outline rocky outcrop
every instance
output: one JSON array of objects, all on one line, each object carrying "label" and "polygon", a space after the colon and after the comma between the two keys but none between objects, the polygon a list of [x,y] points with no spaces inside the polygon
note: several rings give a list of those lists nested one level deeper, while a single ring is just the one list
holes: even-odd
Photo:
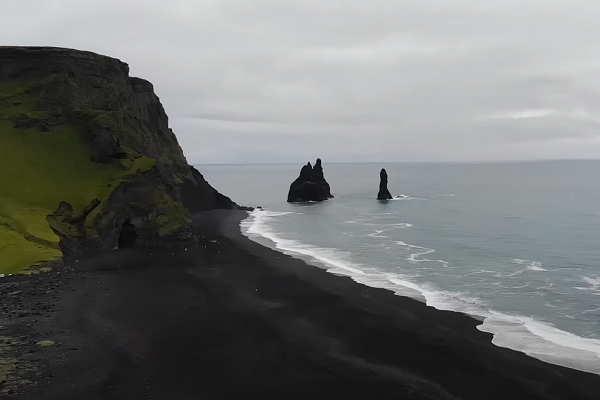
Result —
[{"label": "rocky outcrop", "polygon": [[379,191],[377,197],[378,200],[388,200],[393,198],[393,197],[390,193],[387,187],[388,179],[388,177],[387,173],[385,169],[381,169],[380,174],[380,178]]},{"label": "rocky outcrop", "polygon": [[[51,238],[65,255],[106,251],[124,244],[193,244],[196,239],[190,215],[195,212],[217,208],[237,208],[235,203],[212,188],[195,168],[189,166],[175,135],[168,125],[168,118],[150,82],[128,75],[128,65],[116,59],[88,52],[56,48],[0,47],[0,150],[0,184],[0,197],[8,202],[6,208],[0,207],[0,243],[5,235]],[[39,260],[58,256],[55,251],[39,251]]]},{"label": "rocky outcrop", "polygon": [[314,168],[309,161],[309,163],[302,167],[299,177],[291,184],[287,200],[289,202],[322,201],[334,197],[331,193],[329,184],[325,180],[321,163],[321,159],[317,159]]}]

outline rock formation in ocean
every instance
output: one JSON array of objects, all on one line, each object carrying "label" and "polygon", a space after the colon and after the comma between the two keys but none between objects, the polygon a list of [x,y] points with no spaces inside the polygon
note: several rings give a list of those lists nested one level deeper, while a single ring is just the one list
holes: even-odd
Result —
[{"label": "rock formation in ocean", "polygon": [[191,213],[216,208],[236,209],[236,204],[210,186],[199,172],[189,165],[168,122],[168,118],[150,82],[129,76],[128,65],[116,59],[88,52],[57,48],[31,47],[0,47],[0,243],[10,243],[0,258],[0,273],[17,272],[30,265],[83,253],[108,251],[117,247],[150,244],[194,244],[196,237],[191,221]]},{"label": "rock formation in ocean", "polygon": [[381,169],[380,174],[380,178],[379,191],[377,197],[378,200],[385,200],[392,199],[393,197],[390,193],[387,187],[388,180],[388,176],[386,171],[385,169]]},{"label": "rock formation in ocean", "polygon": [[302,167],[299,177],[291,184],[287,200],[289,202],[320,201],[335,197],[331,193],[329,184],[325,180],[320,158],[317,158],[314,168],[309,161],[309,163]]}]

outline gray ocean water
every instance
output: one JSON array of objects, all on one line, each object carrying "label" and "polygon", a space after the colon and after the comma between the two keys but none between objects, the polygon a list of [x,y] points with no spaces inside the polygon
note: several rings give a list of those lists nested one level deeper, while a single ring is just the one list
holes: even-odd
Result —
[{"label": "gray ocean water", "polygon": [[[600,190],[600,161],[537,162],[481,164],[324,164],[324,173],[336,198],[322,203],[290,204],[285,202],[290,183],[298,176],[300,165],[198,165],[200,170],[211,184],[240,204],[263,207],[241,225],[250,238],[340,274],[349,275],[359,282],[393,290],[399,294],[417,298],[436,308],[463,312],[478,317],[483,323],[478,329],[493,333],[495,344],[521,351],[546,361],[600,374]],[[375,201],[382,166],[388,171],[390,193],[403,197],[387,202]]]}]

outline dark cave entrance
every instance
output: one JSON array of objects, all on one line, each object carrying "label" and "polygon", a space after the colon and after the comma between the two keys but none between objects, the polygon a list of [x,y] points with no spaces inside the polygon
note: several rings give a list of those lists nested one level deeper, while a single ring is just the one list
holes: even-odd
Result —
[{"label": "dark cave entrance", "polygon": [[130,248],[135,246],[139,235],[135,225],[132,224],[130,220],[126,220],[123,224],[118,240],[118,248]]}]

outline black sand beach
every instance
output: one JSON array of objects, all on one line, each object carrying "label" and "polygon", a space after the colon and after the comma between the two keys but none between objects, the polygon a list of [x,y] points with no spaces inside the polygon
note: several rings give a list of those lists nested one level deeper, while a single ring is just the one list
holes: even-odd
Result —
[{"label": "black sand beach", "polygon": [[[194,218],[204,242],[202,248],[181,250],[146,248],[121,250],[89,260],[79,260],[76,271],[65,269],[31,277],[11,277],[0,280],[2,338],[10,337],[13,344],[3,351],[5,357],[15,358],[16,368],[33,384],[18,387],[4,397],[29,400],[112,399],[466,399],[481,400],[600,399],[600,377],[549,364],[491,344],[491,335],[477,330],[478,321],[461,314],[436,310],[414,300],[394,295],[391,291],[371,288],[331,274],[249,240],[240,233],[239,222],[246,214],[239,211],[210,211]],[[55,341],[53,346],[41,347],[35,343],[45,340]]]}]

